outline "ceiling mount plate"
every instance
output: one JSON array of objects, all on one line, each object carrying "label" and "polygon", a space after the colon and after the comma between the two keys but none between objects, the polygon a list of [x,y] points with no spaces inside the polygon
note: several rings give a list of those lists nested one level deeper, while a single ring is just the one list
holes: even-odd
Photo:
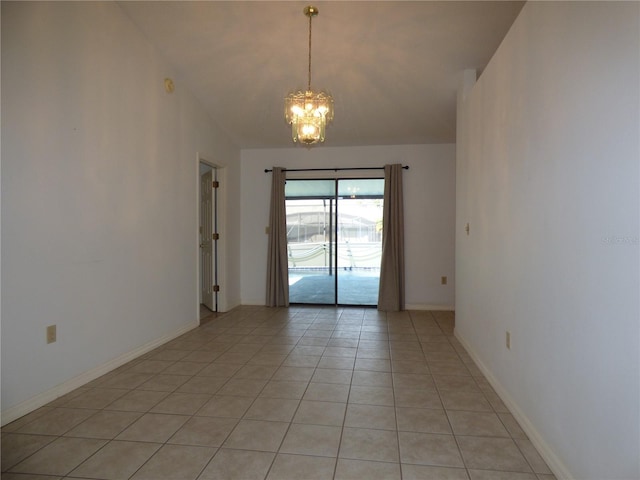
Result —
[{"label": "ceiling mount plate", "polygon": [[319,12],[318,8],[314,6],[308,5],[310,6],[305,7],[303,11],[305,15],[306,16],[310,17],[317,16]]}]

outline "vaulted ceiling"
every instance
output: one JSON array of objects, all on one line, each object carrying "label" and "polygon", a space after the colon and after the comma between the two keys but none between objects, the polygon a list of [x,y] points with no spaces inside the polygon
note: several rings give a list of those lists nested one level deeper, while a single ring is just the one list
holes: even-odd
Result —
[{"label": "vaulted ceiling", "polygon": [[[335,100],[335,119],[327,130],[326,146],[424,144],[455,142],[456,92],[464,69],[483,70],[498,47],[525,2],[505,1],[313,1],[320,13],[313,19],[312,52],[312,88],[329,90]],[[174,68],[176,89],[185,87],[192,91],[204,107],[240,148],[294,147],[289,126],[285,124],[283,101],[288,92],[306,88],[308,64],[308,19],[302,12],[309,1],[147,1],[137,2],[123,1],[120,6]]]}]

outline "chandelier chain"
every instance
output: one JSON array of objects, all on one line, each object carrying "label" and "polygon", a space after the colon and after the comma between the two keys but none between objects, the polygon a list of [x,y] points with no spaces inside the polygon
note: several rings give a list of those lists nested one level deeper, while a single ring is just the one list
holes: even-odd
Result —
[{"label": "chandelier chain", "polygon": [[308,89],[306,90],[310,91],[311,89],[311,55],[312,33],[312,16],[310,13],[309,18],[309,44],[308,65]]}]

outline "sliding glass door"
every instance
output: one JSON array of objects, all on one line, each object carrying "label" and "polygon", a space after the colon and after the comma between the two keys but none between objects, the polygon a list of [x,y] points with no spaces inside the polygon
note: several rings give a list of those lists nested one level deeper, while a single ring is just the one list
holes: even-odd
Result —
[{"label": "sliding glass door", "polygon": [[384,187],[384,179],[289,180],[285,188],[287,216],[287,228],[289,271],[289,294],[291,303],[358,305],[376,306],[377,302],[379,279],[382,232],[382,211]]},{"label": "sliding glass door", "polygon": [[336,288],[335,279],[335,258],[336,180],[292,180],[288,179],[285,186],[286,206],[288,267],[289,269],[289,303],[327,304],[334,305]]},{"label": "sliding glass door", "polygon": [[338,179],[336,244],[337,254],[337,304],[354,305],[377,305],[382,241],[382,227],[384,179]]}]

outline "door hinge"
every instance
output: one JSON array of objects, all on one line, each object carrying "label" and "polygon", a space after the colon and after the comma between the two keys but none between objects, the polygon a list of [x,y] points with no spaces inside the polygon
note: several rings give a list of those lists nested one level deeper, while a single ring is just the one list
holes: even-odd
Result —
[{"label": "door hinge", "polygon": [[214,292],[219,292],[220,290],[220,286],[218,285],[213,285],[212,290]]},{"label": "door hinge", "polygon": [[212,181],[212,188],[215,188],[213,189],[219,188],[219,182],[217,180],[213,180],[215,181]]},{"label": "door hinge", "polygon": [[201,235],[203,231],[203,227],[201,225],[199,228],[199,232]]},{"label": "door hinge", "polygon": [[217,233],[212,233],[212,240],[219,240],[219,234]]}]

